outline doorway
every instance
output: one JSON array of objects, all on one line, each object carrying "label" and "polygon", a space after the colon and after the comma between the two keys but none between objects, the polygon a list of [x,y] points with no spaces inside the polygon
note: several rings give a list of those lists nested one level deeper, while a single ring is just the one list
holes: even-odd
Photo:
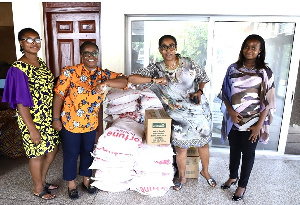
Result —
[{"label": "doorway", "polygon": [[[127,16],[127,26],[126,73],[129,74],[134,71],[138,67],[145,67],[151,62],[158,60],[158,54],[157,44],[159,37],[165,34],[173,34],[178,40],[177,52],[184,56],[188,56],[205,69],[211,81],[205,87],[205,92],[210,101],[210,104],[213,116],[213,135],[212,146],[217,147],[228,147],[228,140],[225,144],[221,144],[220,131],[223,116],[220,110],[221,101],[217,97],[220,91],[222,82],[227,68],[230,64],[237,61],[240,47],[244,39],[250,34],[254,33],[263,36],[266,42],[267,56],[266,61],[274,73],[276,86],[276,101],[277,107],[273,122],[270,129],[270,139],[267,145],[259,144],[257,149],[261,150],[276,151],[283,154],[286,141],[291,104],[293,100],[293,95],[291,91],[294,78],[299,66],[298,44],[297,41],[298,37],[296,24],[299,23],[299,19],[287,18],[276,18],[237,16],[234,17],[214,16]],[[152,30],[158,30],[154,35]]]},{"label": "doorway", "polygon": [[[44,16],[46,55],[47,65],[54,75],[56,77],[58,77],[64,67],[81,63],[80,56],[80,47],[83,42],[88,41],[92,41],[98,45],[100,54],[98,65],[101,68],[101,55],[100,22],[101,2],[43,2],[43,8]],[[99,125],[97,129],[97,136],[100,136],[103,132],[103,123],[100,123],[103,119],[103,107],[101,104],[98,117],[99,119]]]},{"label": "doorway", "polygon": [[[100,16],[101,2],[47,2],[43,3],[44,13],[46,56],[48,66],[56,78],[59,75],[63,67],[71,65],[75,65],[80,63],[80,45],[86,41],[91,41],[97,44],[100,49]],[[99,57],[99,66],[101,66],[101,56]]]}]

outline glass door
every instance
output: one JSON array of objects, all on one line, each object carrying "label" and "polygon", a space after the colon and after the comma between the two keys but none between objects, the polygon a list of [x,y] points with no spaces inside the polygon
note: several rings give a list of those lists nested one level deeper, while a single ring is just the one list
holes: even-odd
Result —
[{"label": "glass door", "polygon": [[146,67],[150,63],[163,60],[160,53],[159,54],[158,45],[159,38],[164,35],[172,35],[176,38],[178,46],[177,47],[177,52],[183,56],[187,56],[191,58],[204,68],[206,64],[207,52],[208,18],[202,17],[147,17],[127,17],[127,41],[126,64],[125,74],[130,74],[134,71],[142,67]]},{"label": "glass door", "polygon": [[212,146],[217,147],[228,147],[228,140],[225,145],[221,144],[220,133],[222,118],[223,116],[220,110],[221,101],[217,97],[220,91],[222,82],[226,71],[229,65],[237,61],[241,45],[245,38],[251,34],[256,34],[260,35],[265,39],[266,45],[266,61],[274,73],[276,90],[276,100],[277,108],[271,128],[270,139],[268,145],[263,145],[259,143],[257,149],[263,150],[278,151],[278,153],[284,153],[293,99],[293,94],[295,86],[299,64],[300,56],[300,37],[297,31],[296,23],[299,23],[299,18],[280,17],[240,16],[233,17],[229,16],[186,16],[182,15],[178,16],[150,16],[128,16],[126,19],[127,36],[126,55],[126,67],[125,74],[128,75],[140,67],[145,67],[151,62],[162,60],[158,48],[158,41],[161,36],[165,34],[170,34],[176,37],[178,44],[177,52],[184,56],[190,57],[197,62],[200,66],[204,67],[211,81],[205,87],[205,92],[210,102],[211,109],[213,114],[213,137]]},{"label": "glass door", "polygon": [[257,34],[263,37],[266,43],[266,61],[274,73],[275,78],[276,98],[276,111],[273,122],[270,129],[270,139],[268,145],[263,145],[259,142],[257,149],[273,150],[277,150],[278,146],[284,108],[289,75],[295,28],[295,23],[284,22],[280,23],[270,22],[251,22],[215,21],[213,28],[212,56],[211,67],[211,101],[213,116],[213,140],[212,144],[215,146],[222,146],[220,138],[220,133],[222,118],[222,114],[220,110],[221,101],[217,97],[220,91],[224,75],[229,65],[237,61],[240,49],[243,42],[246,37],[251,34]]}]

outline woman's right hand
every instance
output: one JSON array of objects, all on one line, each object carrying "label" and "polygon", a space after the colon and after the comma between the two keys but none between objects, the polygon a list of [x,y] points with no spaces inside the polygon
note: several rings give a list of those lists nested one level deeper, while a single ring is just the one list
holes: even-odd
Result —
[{"label": "woman's right hand", "polygon": [[31,130],[30,131],[30,138],[32,142],[36,145],[40,144],[41,142],[41,136],[39,131],[35,128]]},{"label": "woman's right hand", "polygon": [[234,123],[239,124],[237,123],[241,123],[240,122],[243,118],[241,114],[237,112],[232,109],[229,109],[228,111],[231,118],[233,122]]},{"label": "woman's right hand", "polygon": [[52,122],[52,126],[56,131],[60,131],[62,128],[62,124],[60,120],[58,121],[54,121]]},{"label": "woman's right hand", "polygon": [[167,79],[164,77],[159,78],[155,79],[155,83],[165,85],[167,85]]},{"label": "woman's right hand", "polygon": [[106,87],[106,82],[107,81],[103,82],[95,86],[95,90],[97,92],[95,93],[102,94],[105,92],[107,85]]}]

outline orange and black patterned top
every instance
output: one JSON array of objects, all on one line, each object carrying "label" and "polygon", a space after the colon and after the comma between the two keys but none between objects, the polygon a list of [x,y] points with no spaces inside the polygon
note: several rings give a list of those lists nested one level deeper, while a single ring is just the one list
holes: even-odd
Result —
[{"label": "orange and black patterned top", "polygon": [[119,76],[122,76],[122,74],[113,72],[107,69],[103,70],[97,66],[93,71],[89,71],[83,64],[79,64],[74,66],[68,66],[63,69],[60,75],[57,83],[54,90],[64,101],[61,116],[62,123],[66,130],[75,133],[83,133],[92,131],[96,129],[98,125],[98,113],[101,103],[105,99],[105,94],[99,94],[94,90],[96,85],[109,79],[113,79]]}]

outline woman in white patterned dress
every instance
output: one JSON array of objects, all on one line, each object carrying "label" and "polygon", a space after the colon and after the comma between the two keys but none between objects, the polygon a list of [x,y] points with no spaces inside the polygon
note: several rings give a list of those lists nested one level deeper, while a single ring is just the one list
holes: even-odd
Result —
[{"label": "woman in white patterned dress", "polygon": [[[192,60],[186,57],[182,57],[176,53],[177,49],[177,42],[174,36],[168,35],[164,35],[159,40],[159,50],[164,60],[160,62],[153,63],[146,67],[138,70],[128,77],[128,81],[134,84],[148,84],[150,88],[157,96],[161,101],[165,109],[172,119],[172,131],[171,142],[176,150],[176,158],[179,174],[179,178],[174,187],[175,190],[180,190],[186,181],[185,175],[187,154],[187,149],[191,147],[197,147],[199,152],[202,165],[202,169],[200,173],[207,181],[210,186],[215,187],[217,182],[210,176],[208,171],[209,159],[209,143],[212,138],[211,134],[212,126],[212,117],[206,97],[204,96],[203,89],[205,85],[209,80],[204,69],[203,69]],[[191,99],[195,99],[193,102]]]}]

